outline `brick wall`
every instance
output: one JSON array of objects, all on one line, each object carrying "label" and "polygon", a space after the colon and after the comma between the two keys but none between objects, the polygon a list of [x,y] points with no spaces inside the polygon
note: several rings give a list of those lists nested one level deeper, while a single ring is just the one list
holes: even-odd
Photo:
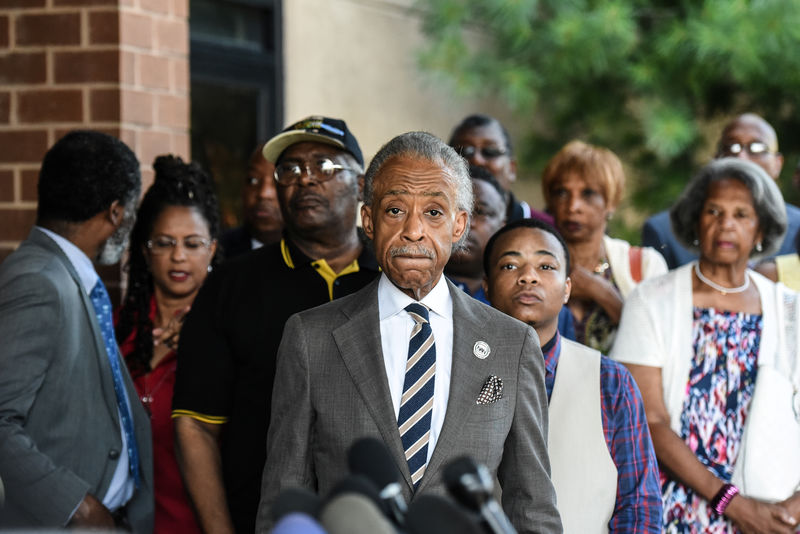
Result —
[{"label": "brick wall", "polygon": [[[0,262],[27,236],[35,218],[36,191],[39,163],[46,150],[67,131],[77,128],[97,129],[121,138],[134,150],[142,163],[144,188],[152,181],[151,163],[156,155],[171,152],[188,159],[190,149],[189,132],[188,0],[1,0],[0,5]],[[115,270],[103,272],[104,278],[115,278]]]}]

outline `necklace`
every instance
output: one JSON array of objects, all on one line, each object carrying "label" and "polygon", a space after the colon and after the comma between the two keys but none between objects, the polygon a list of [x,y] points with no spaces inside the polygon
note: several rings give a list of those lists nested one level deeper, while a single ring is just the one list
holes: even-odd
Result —
[{"label": "necklace", "polygon": [[699,267],[699,262],[694,264],[694,271],[698,278],[700,280],[707,285],[725,295],[729,293],[740,293],[748,289],[750,282],[749,276],[745,275],[745,282],[741,286],[729,288],[718,284],[709,279],[703,275]]},{"label": "necklace", "polygon": [[599,262],[598,263],[594,268],[594,272],[598,274],[603,274],[610,266],[607,260],[604,259]]}]

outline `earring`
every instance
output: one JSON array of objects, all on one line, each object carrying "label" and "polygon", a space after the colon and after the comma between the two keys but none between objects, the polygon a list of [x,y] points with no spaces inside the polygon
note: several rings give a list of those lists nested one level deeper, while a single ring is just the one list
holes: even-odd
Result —
[{"label": "earring", "polygon": [[692,245],[695,246],[699,246],[699,240],[696,238],[692,241]]},{"label": "earring", "polygon": [[760,253],[761,252],[763,251],[763,247],[761,242],[757,242],[755,246],[755,250]]},{"label": "earring", "polygon": [[606,213],[605,217],[607,221],[610,221],[613,216],[613,212],[609,212],[607,213]]},{"label": "earring", "polygon": [[210,263],[207,267],[207,272],[210,273],[213,271],[213,268],[211,264]]}]

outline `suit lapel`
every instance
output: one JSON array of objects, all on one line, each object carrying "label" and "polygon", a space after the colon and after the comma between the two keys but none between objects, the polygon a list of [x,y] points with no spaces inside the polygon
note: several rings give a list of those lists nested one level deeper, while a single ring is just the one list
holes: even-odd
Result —
[{"label": "suit lapel", "polygon": [[91,301],[85,290],[78,274],[71,262],[58,244],[46,234],[34,228],[31,232],[28,239],[37,245],[48,250],[62,263],[75,283],[75,289],[80,297],[92,335],[95,349],[94,353],[102,376],[99,381],[105,402],[112,420],[119,427],[119,420],[116,394],[113,387],[113,376],[95,311]]},{"label": "suit lapel", "polygon": [[417,492],[423,490],[427,485],[435,483],[440,477],[439,472],[446,461],[452,459],[452,452],[458,450],[458,444],[462,442],[461,431],[471,412],[476,407],[476,400],[483,384],[489,373],[489,358],[483,360],[473,356],[474,343],[485,338],[484,332],[486,320],[479,316],[480,307],[470,306],[472,298],[447,281],[453,301],[453,347],[451,375],[448,400],[444,422],[433,453]]},{"label": "suit lapel", "polygon": [[410,475],[398,429],[387,378],[381,345],[378,300],[378,278],[352,299],[341,311],[349,320],[333,331],[333,336],[345,365],[350,374],[356,389],[363,399],[386,445],[393,457],[409,488],[413,488]]}]

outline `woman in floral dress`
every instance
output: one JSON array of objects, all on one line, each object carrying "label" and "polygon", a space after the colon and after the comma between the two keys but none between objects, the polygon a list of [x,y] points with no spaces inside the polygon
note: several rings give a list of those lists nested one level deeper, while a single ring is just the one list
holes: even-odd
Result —
[{"label": "woman in floral dress", "polygon": [[786,228],[785,205],[777,187],[761,168],[750,162],[730,158],[714,161],[692,180],[671,211],[674,233],[700,254],[699,260],[638,286],[625,303],[616,343],[611,355],[628,366],[642,393],[655,449],[660,465],[664,509],[663,528],[668,533],[728,533],[795,532],[800,516],[800,493],[793,488],[783,495],[781,502],[771,503],[747,494],[746,489],[733,485],[760,367],[771,364],[784,345],[777,315],[782,310],[784,289],[747,268],[752,256],[768,255],[778,249]]}]

